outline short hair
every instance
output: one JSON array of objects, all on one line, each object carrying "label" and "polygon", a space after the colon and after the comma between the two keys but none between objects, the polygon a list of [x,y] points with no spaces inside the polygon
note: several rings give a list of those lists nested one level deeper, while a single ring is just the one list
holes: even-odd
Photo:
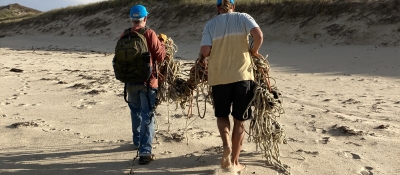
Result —
[{"label": "short hair", "polygon": [[233,9],[233,5],[235,4],[231,3],[234,1],[231,0],[223,0],[220,2],[222,3],[217,5],[218,7],[223,9],[223,10],[227,12],[232,9]]},{"label": "short hair", "polygon": [[137,19],[133,18],[130,18],[131,22],[136,23],[140,23],[144,21],[144,18]]}]

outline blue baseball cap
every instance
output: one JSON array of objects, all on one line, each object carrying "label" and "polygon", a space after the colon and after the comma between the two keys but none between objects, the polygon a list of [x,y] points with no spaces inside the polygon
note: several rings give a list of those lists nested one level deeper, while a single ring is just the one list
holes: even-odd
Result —
[{"label": "blue baseball cap", "polygon": [[146,9],[143,5],[137,5],[133,6],[130,10],[130,18],[134,20],[138,20],[142,19],[148,15],[149,14]]},{"label": "blue baseball cap", "polygon": [[[222,0],[217,0],[217,5],[218,5],[222,4]],[[230,0],[230,3],[233,4],[234,4],[234,0]]]}]

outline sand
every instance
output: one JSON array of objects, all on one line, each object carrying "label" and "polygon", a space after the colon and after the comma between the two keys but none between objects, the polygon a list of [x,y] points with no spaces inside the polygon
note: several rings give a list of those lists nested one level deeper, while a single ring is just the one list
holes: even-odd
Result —
[{"label": "sand", "polygon": [[[111,65],[115,40],[107,40],[95,37],[81,37],[49,36],[38,33],[27,36],[15,36],[0,38],[0,174],[4,175],[69,174],[83,175],[90,174],[129,174],[131,170],[136,174],[233,174],[221,170],[219,166],[222,145],[211,105],[204,108],[204,103],[199,103],[201,111],[206,110],[205,119],[199,119],[197,112],[189,121],[185,116],[186,110],[176,109],[174,104],[163,104],[158,107],[156,113],[158,129],[153,145],[157,160],[145,166],[133,164],[133,158],[137,155],[132,146],[129,110],[122,96],[123,84],[115,79]],[[291,174],[362,175],[387,175],[400,174],[400,139],[400,46],[353,45],[313,44],[270,42],[266,39],[259,53],[267,55],[271,66],[270,74],[276,81],[276,86],[282,91],[284,108],[286,112],[279,120],[286,131],[288,144],[281,146],[281,161],[290,167]],[[240,159],[248,168],[241,174],[279,174],[279,172],[265,165],[265,160],[254,144],[245,141]],[[176,43],[179,49],[175,59],[182,63],[193,63],[199,51],[199,41],[179,39]],[[186,70],[190,69],[191,64],[185,64],[181,69]],[[187,138],[183,131],[187,128]]]}]

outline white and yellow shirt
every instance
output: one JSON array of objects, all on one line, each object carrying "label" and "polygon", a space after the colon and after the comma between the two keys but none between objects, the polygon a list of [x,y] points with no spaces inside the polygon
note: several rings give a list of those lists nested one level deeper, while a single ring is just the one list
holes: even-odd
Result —
[{"label": "white and yellow shirt", "polygon": [[211,86],[231,83],[246,80],[254,80],[253,71],[251,65],[251,57],[249,53],[249,44],[248,37],[251,29],[259,26],[251,16],[245,13],[231,12],[232,13],[221,14],[207,22],[203,30],[203,34],[201,44],[201,46],[212,46],[211,53],[208,60],[208,84]]}]

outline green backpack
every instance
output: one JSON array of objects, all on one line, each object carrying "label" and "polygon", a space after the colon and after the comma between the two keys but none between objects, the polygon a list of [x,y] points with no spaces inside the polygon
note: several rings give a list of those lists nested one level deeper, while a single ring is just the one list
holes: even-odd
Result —
[{"label": "green backpack", "polygon": [[118,41],[115,48],[115,55],[112,62],[113,67],[116,79],[121,81],[125,83],[124,92],[124,98],[127,103],[127,96],[126,87],[127,83],[142,83],[146,82],[149,84],[150,77],[152,73],[152,67],[150,61],[151,56],[148,49],[147,44],[146,37],[145,39],[144,34],[148,27],[144,27],[138,32],[132,32],[130,28],[125,30],[123,35]]},{"label": "green backpack", "polygon": [[116,79],[117,79],[125,83],[139,83],[148,81],[150,76],[152,72],[152,68],[150,64],[150,54],[148,50],[146,39],[143,35],[147,28],[143,28],[138,32],[131,32],[131,28],[124,31],[124,35],[119,39],[115,48],[115,55],[113,59],[113,67]]}]

